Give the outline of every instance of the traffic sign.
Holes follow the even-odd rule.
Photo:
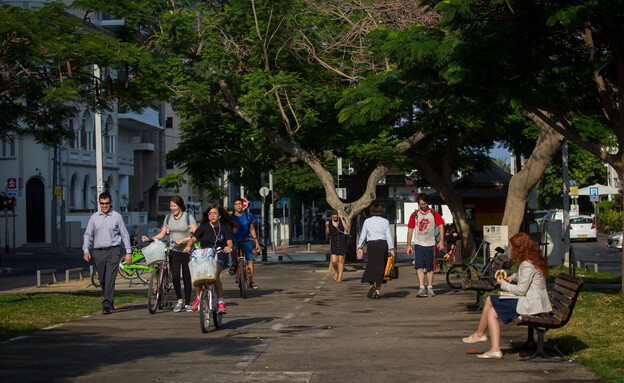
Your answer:
[[[243,209],[247,209],[248,205],[249,205],[249,201],[245,198],[241,198],[243,203]]]
[[[284,197],[280,200],[281,204],[286,205],[287,203],[287,198]]]
[[[7,180],[6,184],[6,188],[7,196],[17,196],[18,194],[18,182],[17,178],[13,177],[8,177]]]
[[[263,197],[265,197],[269,195],[270,191],[268,187],[261,187],[259,191],[259,194]]]
[[[589,190],[589,195],[592,196],[599,196],[599,191],[598,187],[590,187]]]

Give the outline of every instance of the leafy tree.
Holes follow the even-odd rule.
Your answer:
[[[135,45],[119,42],[104,32],[85,25],[81,19],[66,12],[63,2],[54,2],[38,10],[33,11],[7,5],[0,10],[0,113],[3,117],[0,126],[0,138],[5,138],[10,132],[31,133],[41,143],[51,145],[72,137],[74,133],[65,122],[81,107],[92,109],[111,109],[115,100],[136,109],[145,105],[144,99],[153,100],[154,89],[146,88],[140,78],[154,75],[148,56],[143,55]],[[96,64],[102,69],[99,77],[94,77],[94,68]]]
[[[495,1],[455,0],[451,1],[431,1],[443,15],[442,22],[451,37],[449,42],[458,54],[454,65],[446,67],[446,75],[454,81],[468,83],[490,90],[513,105],[544,131],[548,129],[569,140],[613,167],[618,173],[621,180],[624,176],[624,116],[622,99],[624,84],[624,58],[621,41],[624,36],[624,2],[620,0],[531,1]]]
[[[342,91],[351,85],[332,67],[339,64],[336,59],[329,65],[318,60],[313,65],[300,59],[305,55],[315,56],[302,41],[309,41],[314,46],[322,46],[322,31],[319,27],[323,22],[332,23],[331,15],[313,16],[307,12],[306,3],[299,1],[210,1],[198,2],[153,0],[139,3],[132,1],[82,1],[86,7],[115,14],[123,14],[127,21],[126,27],[118,32],[118,37],[124,41],[139,37],[145,47],[165,60],[161,79],[174,93],[176,110],[181,110],[190,122],[187,129],[197,129],[196,138],[203,132],[214,137],[224,137],[225,127],[236,119],[246,123],[251,131],[244,131],[264,143],[261,150],[271,146],[281,158],[301,161],[314,171],[324,188],[327,201],[350,220],[374,200],[377,183],[398,155],[410,148],[421,136],[416,134],[393,138],[391,121],[386,120],[369,125],[355,124],[346,129],[339,125],[334,106]],[[353,164],[359,180],[349,201],[342,201],[338,198],[332,173],[326,166],[329,158],[336,155],[349,159]],[[229,140],[212,139],[209,146],[213,150],[232,150],[237,153],[242,147]],[[187,167],[195,180],[210,179],[210,172],[204,164],[204,169]],[[361,52],[342,60],[343,67],[363,67],[354,64],[355,57],[366,58],[368,54]],[[344,13],[347,18],[361,19],[371,16],[361,11]],[[212,121],[210,116],[220,115],[228,124]],[[355,79],[366,76],[365,68],[362,72],[349,74]],[[384,59],[368,58],[377,65]],[[332,33],[340,29],[334,23]],[[176,156],[177,161],[187,161]],[[363,154],[362,147],[369,149]]]

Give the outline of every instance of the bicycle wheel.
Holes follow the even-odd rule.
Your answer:
[[[150,278],[148,290],[148,310],[151,314],[155,314],[159,305],[160,295],[160,270],[158,267],[154,267]]]
[[[91,275],[91,282],[94,287],[100,287],[99,275],[98,274],[97,269],[94,269],[93,273]]]
[[[448,269],[446,276],[446,281],[450,288],[455,289],[462,289],[462,281],[470,280],[471,276],[471,272],[468,265],[462,264],[457,264]]]
[[[210,326],[210,321],[209,292],[208,288],[203,288],[200,297],[199,314],[200,312],[200,325],[202,333],[208,333]]]
[[[136,274],[139,280],[140,280],[144,283],[148,283],[148,278],[150,274],[151,274],[149,270],[145,269],[135,269]],[[147,267],[147,263],[144,257],[136,262],[136,265],[144,267]]]
[[[239,260],[238,267],[238,274],[239,288],[241,296],[245,300],[247,296],[247,273],[246,262],[243,257],[243,259]]]
[[[129,271],[125,271],[124,267],[126,263],[122,261],[119,265],[118,271],[119,275],[125,279],[135,279],[137,276],[135,270],[136,269],[129,269]]]
[[[169,290],[169,271],[167,266],[166,264],[162,266],[163,271],[162,274],[162,283],[160,284],[159,301],[158,307],[161,311],[163,309],[166,298],[166,296]]]
[[[222,320],[223,314],[218,313],[218,301],[215,290],[214,285],[214,283],[211,287],[210,291],[211,295],[211,308],[212,318],[213,324],[216,330],[222,326]]]

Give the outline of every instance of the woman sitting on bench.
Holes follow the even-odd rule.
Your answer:
[[[499,319],[504,323],[509,323],[516,315],[531,315],[548,312],[552,309],[548,295],[546,281],[549,272],[547,259],[543,255],[537,244],[524,233],[518,233],[509,239],[511,256],[520,264],[518,272],[505,280],[502,276],[497,276],[496,283],[501,285],[501,289],[510,292],[516,296],[499,296],[495,295],[487,297],[477,331],[470,336],[462,339],[464,343],[477,343],[489,341],[484,331],[489,328],[489,332],[491,340],[491,346],[490,350],[476,357],[483,359],[501,359],[503,355],[500,346],[500,328]],[[510,284],[514,280],[518,284]]]

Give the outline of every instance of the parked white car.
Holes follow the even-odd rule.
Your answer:
[[[623,232],[622,231],[610,234],[607,240],[607,247],[612,248],[618,249],[622,249],[623,237]]]
[[[595,223],[595,219],[590,216],[583,215],[579,216],[570,218],[570,239],[597,241],[597,232]]]

